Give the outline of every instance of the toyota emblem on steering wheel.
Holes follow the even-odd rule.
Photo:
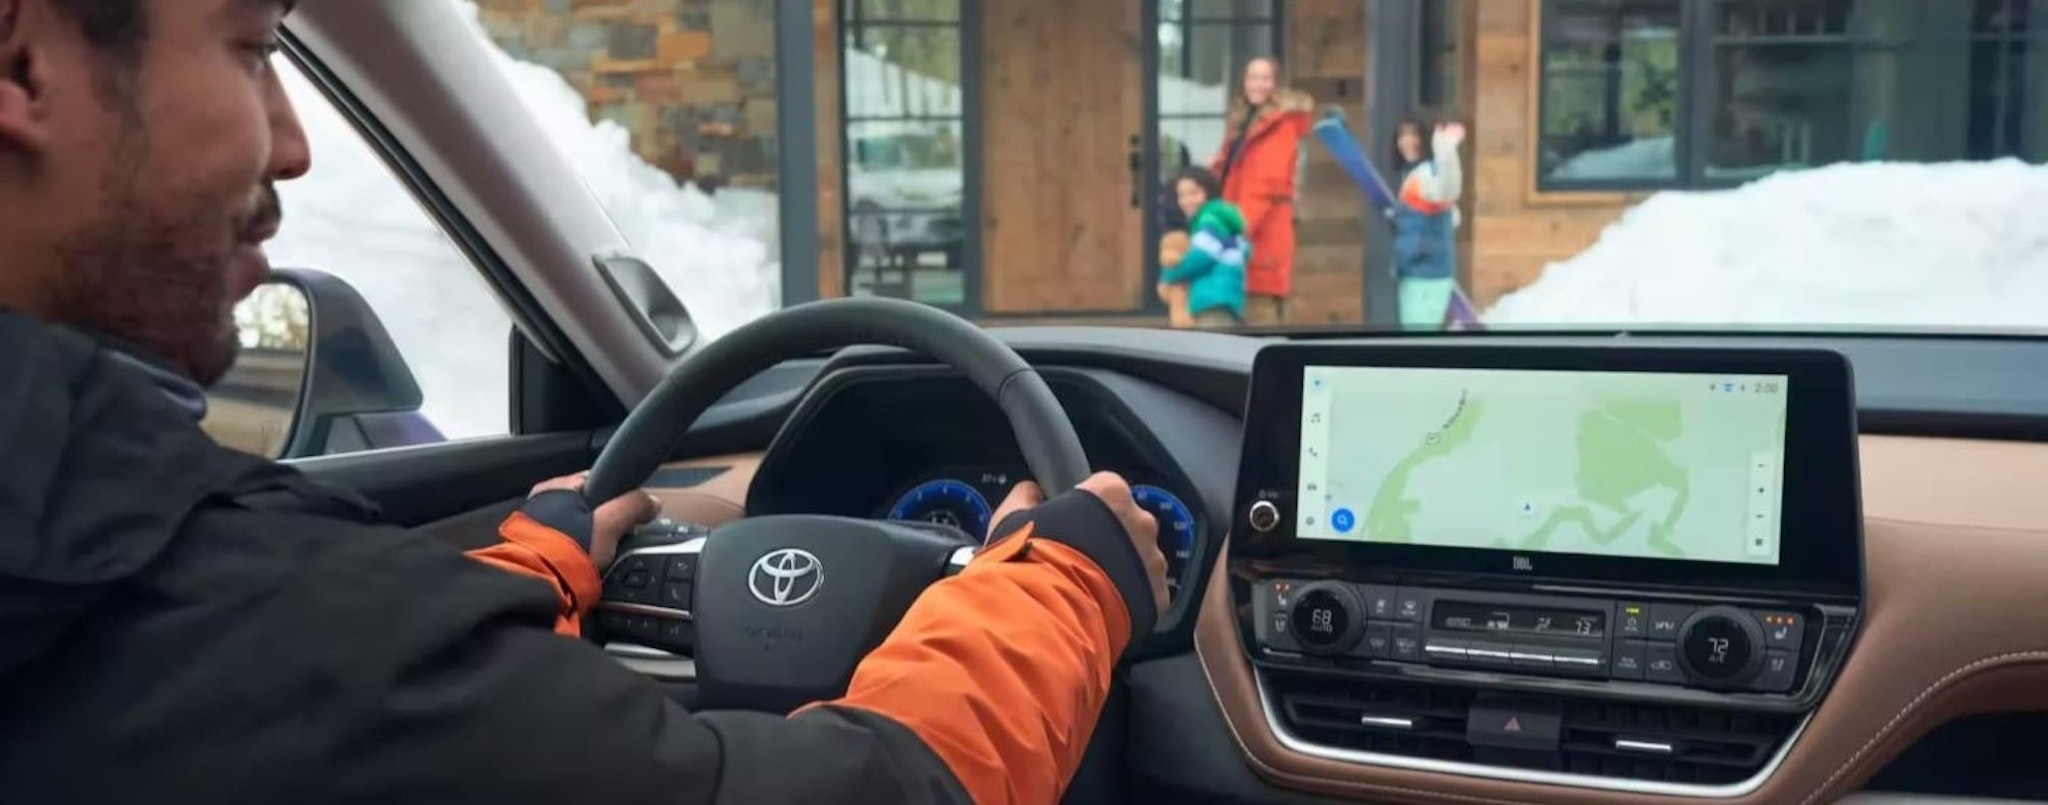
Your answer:
[[[787,607],[799,605],[814,597],[822,585],[822,563],[813,553],[797,548],[784,548],[765,554],[754,562],[750,571],[749,584],[750,591],[755,598],[766,605],[777,607]]]

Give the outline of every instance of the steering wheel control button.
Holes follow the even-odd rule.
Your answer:
[[[1664,604],[1654,604],[1649,607],[1648,637],[1657,640],[1676,640],[1681,626],[1693,615],[1694,607]]]
[[[1731,689],[1746,685],[1757,673],[1762,663],[1764,635],[1755,618],[1744,610],[1718,606],[1703,609],[1693,614],[1680,629],[1678,656],[1689,682],[1712,689]]]
[[[671,580],[692,581],[695,577],[698,557],[693,555],[678,555],[669,557],[666,569],[666,577]]]
[[[692,584],[688,582],[671,581],[662,585],[658,604],[663,607],[687,611],[691,608],[692,590]]]
[[[1781,650],[1796,652],[1800,648],[1803,638],[1804,617],[1797,613],[1773,611],[1759,611],[1754,614],[1761,624],[1763,633],[1763,644],[1766,649]]]
[[[631,640],[643,643],[650,643],[659,639],[660,621],[653,616],[644,614],[626,613],[620,621],[621,627],[618,633]]]
[[[1639,640],[1618,640],[1615,645],[1615,651],[1611,667],[1611,678],[1620,680],[1641,681],[1645,679],[1646,644]]]
[[[1773,649],[1765,652],[1761,670],[1751,684],[1752,689],[1764,692],[1785,693],[1792,689],[1796,676],[1798,655],[1793,652]]]
[[[1663,684],[1683,685],[1686,681],[1685,674],[1678,664],[1676,647],[1671,643],[1653,642],[1645,644],[1644,681]]]
[[[693,649],[694,632],[691,622],[680,619],[666,619],[661,621],[658,635],[654,643],[654,647],[676,653],[689,654]]]
[[[1356,594],[1347,584],[1322,582],[1307,586],[1297,597],[1291,610],[1289,626],[1295,640],[1304,650],[1320,654],[1341,654],[1347,652],[1359,639],[1365,625],[1362,605],[1358,602]]]
[[[602,597],[607,600],[629,603],[654,604],[657,593],[654,576],[649,570],[645,557],[628,557],[607,576]]]
[[[1276,529],[1281,519],[1281,514],[1276,504],[1266,500],[1259,500],[1250,505],[1247,514],[1247,519],[1253,530],[1259,533],[1269,533]]]

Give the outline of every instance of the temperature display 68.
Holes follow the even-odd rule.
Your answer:
[[[1548,635],[1590,637],[1605,636],[1605,613],[1520,606],[1508,607],[1437,600],[1431,613],[1434,628],[1446,630],[1501,633],[1527,635]]]

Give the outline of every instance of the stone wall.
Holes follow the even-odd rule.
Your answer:
[[[477,0],[481,20],[492,39],[515,57],[557,70],[587,99],[593,119],[610,119],[631,131],[633,147],[643,159],[683,181],[775,189],[776,131],[774,4],[765,0]]]

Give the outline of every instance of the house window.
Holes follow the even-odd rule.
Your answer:
[[[855,295],[894,296],[947,307],[962,307],[971,297],[967,250],[973,238],[969,182],[972,138],[966,94],[966,30],[962,0],[844,0],[841,4],[844,214],[846,287]]]
[[[1844,162],[1980,160],[2011,156],[2036,162],[2048,154],[2048,33],[2048,13],[2027,0],[1545,0],[1543,12],[1538,179],[1544,189],[1726,186],[1782,171]]]
[[[1157,83],[1157,118],[1153,121],[1158,137],[1158,161],[1162,175],[1169,175],[1188,165],[1205,165],[1223,146],[1228,109],[1238,87],[1243,66],[1255,57],[1280,55],[1282,0],[1159,0]]]
[[[1555,0],[1544,3],[1542,27],[1542,112],[1537,146],[1539,175],[1548,183],[1587,185],[1672,182],[1680,173],[1675,149],[1680,115],[1680,4],[1674,0]]]

